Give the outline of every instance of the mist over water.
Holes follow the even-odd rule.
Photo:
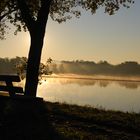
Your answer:
[[[96,107],[102,107],[106,109],[109,109],[132,112],[140,112],[140,101],[139,103],[140,95],[140,85],[139,78],[137,77],[107,77],[100,76],[96,77],[90,76],[59,75],[53,75],[52,77],[48,76],[47,78],[43,78],[38,88],[38,95],[36,96],[40,96],[44,98],[45,100],[55,102],[57,101],[62,102],[66,102],[72,104],[84,105],[88,105]]]

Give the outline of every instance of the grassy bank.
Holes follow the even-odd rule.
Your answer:
[[[107,111],[102,109],[98,109],[89,107],[80,107],[82,106],[64,104],[56,103],[45,102],[40,100],[23,99],[19,99],[1,98],[0,96],[0,140],[7,140],[11,139],[18,140],[61,140],[65,139],[68,140],[128,140],[126,139],[132,140],[136,140],[140,139],[140,114],[130,113],[125,113],[117,111]]]

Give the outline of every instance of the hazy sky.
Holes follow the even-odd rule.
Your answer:
[[[74,60],[79,59],[88,60],[97,62],[101,60],[106,60],[111,63],[116,64],[125,61],[138,61],[140,64],[140,0],[135,0],[135,4],[129,9],[122,9],[112,16],[109,16],[102,11],[100,8],[95,15],[91,15],[88,11],[83,13],[80,19],[73,19],[65,23],[59,24],[49,19],[46,35],[44,41],[44,46],[42,56],[42,61],[46,61],[50,56],[54,60]],[[28,52],[30,41],[28,33],[20,33],[15,37],[11,31],[7,36],[7,39],[3,41],[0,41],[0,57],[28,56]]]

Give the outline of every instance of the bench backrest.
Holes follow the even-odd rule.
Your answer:
[[[4,91],[9,92],[10,97],[11,96],[16,94],[17,93],[23,93],[23,89],[24,88],[20,87],[13,86],[13,83],[11,82],[20,82],[21,81],[19,76],[17,75],[0,75],[0,81],[2,81],[6,83],[6,85],[0,85],[0,91]]]

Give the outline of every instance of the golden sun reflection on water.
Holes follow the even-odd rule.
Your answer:
[[[63,77],[64,78],[52,78],[48,77],[50,78],[46,78],[46,81],[44,80],[41,85],[38,86],[38,96],[45,98],[43,99],[45,100],[53,102],[58,102],[56,101],[62,102],[66,102],[72,104],[86,105],[95,106],[101,106],[104,108],[108,109],[112,109],[124,111],[131,111],[140,112],[140,104],[139,100],[140,96],[140,82],[128,81],[123,81],[117,80],[119,81],[111,80],[103,80],[83,79]]]

